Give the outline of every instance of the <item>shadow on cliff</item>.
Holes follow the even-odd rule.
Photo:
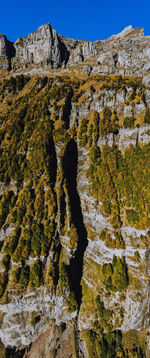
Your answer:
[[[78,151],[76,142],[73,139],[68,143],[63,160],[63,166],[64,176],[66,180],[67,188],[68,192],[70,209],[71,213],[71,221],[75,226],[77,230],[78,236],[78,243],[77,248],[75,252],[70,261],[70,265],[68,267],[68,272],[70,283],[70,288],[74,293],[79,306],[80,306],[82,297],[82,293],[81,280],[83,272],[83,263],[84,253],[86,249],[88,243],[87,238],[87,234],[85,226],[83,222],[83,218],[82,213],[80,199],[77,189],[77,175],[78,155]]]

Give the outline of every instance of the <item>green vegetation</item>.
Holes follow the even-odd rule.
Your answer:
[[[39,287],[42,283],[42,264],[40,260],[36,260],[35,263],[33,263],[30,267],[29,279],[29,283],[30,287],[35,287],[35,288]]]
[[[86,135],[87,129],[87,124],[88,122],[86,118],[84,118],[81,120],[81,124],[80,125],[78,137],[79,137],[79,143],[81,146],[85,146],[87,143],[87,133]]]
[[[78,235],[77,230],[74,224],[71,224],[70,233],[69,247],[73,250],[74,249],[77,247],[78,239]]]
[[[122,337],[122,335],[121,331],[117,330],[107,334],[102,332],[104,331],[99,327],[99,328],[95,329],[91,329],[90,331],[84,331],[84,337],[88,351],[90,357],[95,358],[114,358],[118,357],[123,358],[146,358],[145,347],[141,347],[139,344],[138,339],[135,340],[135,345],[127,349],[124,345],[124,337]]]
[[[88,146],[90,147],[96,143],[97,143],[97,142],[99,138],[99,129],[100,117],[98,112],[97,111],[93,111],[95,112],[91,113],[90,120],[88,126]]]
[[[137,249],[134,253],[134,258],[135,262],[140,262],[140,260],[141,258],[138,250]]]
[[[100,135],[103,136],[108,134],[109,133],[115,133],[119,127],[119,121],[116,113],[112,113],[109,107],[105,106],[103,110],[102,117],[102,119],[100,121]]]
[[[134,123],[136,119],[133,117],[125,117],[123,124],[124,128],[133,128],[134,127]]]
[[[8,276],[6,272],[2,272],[1,274],[0,272],[0,297],[2,297],[5,291],[8,281]]]
[[[59,273],[59,283],[61,288],[63,288],[63,289],[68,287],[69,283],[68,275],[67,270],[67,268],[65,264],[64,263],[63,261],[61,264],[60,262]]]
[[[141,331],[129,330],[130,331],[124,332],[123,331],[122,337],[122,341],[124,348],[128,354],[129,357],[134,358],[144,358],[148,355],[146,355],[147,341],[147,335],[145,330]]]
[[[103,301],[101,301],[100,296],[97,296],[96,300],[96,304],[98,319],[98,323],[96,321],[96,325],[98,325],[99,324],[101,328],[102,326],[105,330],[109,330],[109,332],[112,328],[112,311],[105,308],[104,305]]]
[[[131,331],[122,333],[121,330],[112,330],[112,319],[113,311],[106,309],[103,302],[99,296],[92,302],[96,309],[95,312],[95,320],[93,326],[90,330],[84,330],[83,333],[84,340],[86,341],[86,346],[90,357],[101,358],[134,358],[132,357],[141,358],[146,358],[146,332],[141,332]]]
[[[9,214],[9,210],[11,209],[11,200],[13,196],[13,192],[11,191],[6,190],[3,194],[1,198],[0,205],[0,228],[2,227],[5,222],[6,219],[8,214]]]
[[[19,273],[19,285],[22,287],[20,288],[26,289],[28,285],[29,281],[29,273],[30,269],[29,266],[24,266],[22,267],[21,268],[21,269]]]
[[[111,333],[105,334],[104,334],[102,328],[101,330],[99,326],[98,331],[92,329],[89,331],[85,331],[84,334],[84,338],[85,338],[88,351],[90,357],[95,358],[114,358],[119,357],[123,358],[128,357],[124,351],[122,344],[122,336],[121,331],[115,331]]]
[[[50,265],[48,269],[48,272],[46,280],[47,285],[51,288],[49,289],[54,289],[55,291],[58,282],[59,274],[59,266],[58,268],[59,262],[59,258],[60,248],[56,246],[53,249],[53,259],[50,263]]]
[[[125,150],[124,154],[120,152],[117,146],[109,147],[108,145],[104,145],[100,150],[95,144],[90,150],[90,165],[87,174],[91,182],[91,187],[93,194],[98,200],[102,201],[102,206],[103,214],[110,217],[110,222],[115,229],[120,228],[122,224],[120,212],[126,210],[126,219],[131,225],[141,229],[149,227],[150,206],[149,203],[150,183],[148,179],[150,172],[149,164],[150,144],[146,144],[148,145],[135,147],[131,146]]]
[[[91,112],[91,113],[87,119],[86,117],[82,119],[81,120],[78,133],[79,142],[80,146],[84,146],[88,143],[89,148],[90,147],[95,144],[96,144],[99,138],[99,136],[104,136],[108,134],[109,133],[116,133],[119,127],[119,120],[116,112],[112,112],[107,106],[105,106],[101,115],[101,117],[97,111]]]
[[[67,300],[68,311],[71,312],[73,312],[78,308],[74,293],[74,292],[71,291],[68,296],[66,300]]]
[[[80,80],[74,78],[71,82],[70,77],[44,78],[45,87],[41,86],[41,79],[32,77],[16,76],[18,77],[0,82],[0,98],[1,102],[0,127],[0,181],[6,185],[6,188],[0,197],[0,227],[5,230],[11,225],[12,231],[5,239],[0,246],[2,255],[9,255],[12,261],[21,264],[15,270],[8,267],[6,272],[1,278],[1,296],[4,292],[7,284],[8,271],[10,270],[13,279],[12,284],[17,284],[22,289],[26,289],[28,285],[36,288],[43,284],[45,279],[46,284],[51,289],[55,289],[59,280],[63,287],[68,287],[68,279],[59,263],[60,246],[56,234],[57,194],[55,190],[57,167],[55,144],[60,141],[67,143],[70,139],[70,134],[66,131],[69,127],[69,114],[68,109],[71,105],[70,102],[73,95],[73,91],[77,92],[80,85]],[[40,260],[41,255],[47,258],[51,251],[53,259],[46,272]],[[71,249],[75,248],[77,244],[77,239],[76,229],[71,226],[71,232],[70,245]],[[25,264],[30,257],[35,258],[35,263],[29,266]],[[59,278],[59,265],[60,267],[60,281]],[[51,113],[49,109],[51,106]],[[59,115],[61,112],[61,119]]]
[[[139,216],[137,212],[136,211],[132,209],[128,209],[127,211],[126,209],[126,215],[128,222],[132,224],[133,223],[136,227],[136,223],[137,225],[139,221]]]
[[[89,149],[90,164],[87,174],[91,184],[91,191],[98,202],[102,202],[102,212],[104,216],[108,217],[114,230],[104,230],[99,236],[109,248],[124,249],[124,242],[120,232],[121,224],[134,226],[141,229],[149,227],[150,207],[150,170],[149,165],[150,145],[130,147],[121,153],[116,145],[111,147],[105,145],[100,149],[97,144],[98,140],[110,133],[115,137],[120,127],[133,128],[139,123],[150,123],[150,115],[148,107],[139,122],[135,116],[123,118],[116,112],[105,106],[101,114],[92,109],[86,116],[75,120],[73,127],[69,128],[71,105],[71,100],[79,106],[87,100],[89,93],[94,94],[99,91],[114,90],[115,95],[121,90],[129,87],[133,89],[127,103],[132,105],[144,97],[144,87],[141,78],[114,76],[91,76],[83,80],[73,75],[69,77],[65,75],[46,78],[45,86],[41,88],[41,78],[19,76],[0,82],[0,185],[2,182],[0,200],[0,228],[9,233],[4,238],[0,246],[2,258],[2,270],[0,274],[0,297],[6,304],[11,296],[11,289],[15,289],[22,295],[28,288],[33,290],[43,285],[53,294],[57,293],[66,297],[66,304],[68,312],[73,312],[78,309],[75,292],[72,291],[70,267],[65,255],[63,245],[60,241],[58,224],[59,220],[62,237],[66,229],[66,223],[71,222],[69,246],[71,255],[78,247],[80,230],[72,222],[72,212],[67,216],[66,204],[68,192],[64,177],[64,170],[62,162],[67,144],[71,138],[79,140],[79,144]],[[129,282],[127,266],[124,258],[114,257],[113,262],[105,264],[101,267],[95,263],[84,266],[85,274],[90,275],[94,288],[88,287],[83,280],[82,285],[81,309],[85,317],[92,315],[96,318],[91,330],[84,333],[90,357],[110,358],[117,357],[145,357],[144,346],[135,342],[131,347],[122,343],[122,335],[120,331],[113,331],[112,322],[113,311],[105,306],[103,295],[109,298],[115,292],[121,292],[120,296],[125,294]],[[17,357],[17,353],[13,350],[7,349],[2,351],[4,357]],[[36,312],[31,319],[30,324],[34,327],[39,321],[40,317]],[[57,330],[62,334],[67,326],[62,321]],[[133,261],[140,263],[139,251],[135,251]],[[147,245],[148,238],[141,237],[141,245]],[[58,169],[59,159],[61,163]]]
[[[101,272],[103,283],[108,291],[112,290],[113,291],[122,291],[126,289],[128,285],[128,279],[127,266],[125,262],[125,257],[121,258],[114,256],[112,264],[110,263],[102,265]]]
[[[105,241],[106,246],[112,248],[122,249],[125,248],[124,242],[120,232],[117,232],[117,230],[114,234],[114,238],[112,238],[112,237],[108,231],[107,230],[103,230],[100,235],[100,239]]]

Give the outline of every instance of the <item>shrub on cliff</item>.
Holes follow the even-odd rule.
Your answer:
[[[144,123],[146,123],[150,124],[150,111],[149,106],[146,110],[146,112],[144,118]]]
[[[113,291],[122,291],[126,289],[128,285],[128,281],[127,266],[124,258],[115,257],[114,255],[113,262],[113,263],[104,264],[101,269],[102,279],[105,286],[108,291],[112,290]]]
[[[85,146],[87,143],[87,128],[88,120],[85,118],[84,117],[81,121],[81,123],[79,129],[78,137],[79,139],[79,143],[81,146]]]
[[[29,279],[29,283],[30,287],[35,287],[35,288],[39,287],[42,283],[42,262],[40,260],[36,260],[35,263],[33,263],[30,267]]]
[[[78,307],[75,297],[74,293],[71,291],[66,299],[68,308],[69,313],[70,312],[74,312],[77,308]]]
[[[62,262],[61,264],[60,262],[59,269],[59,283],[62,289],[63,288],[67,288],[69,284],[68,273],[67,275],[66,265]]]
[[[123,127],[126,128],[133,128],[134,127],[134,123],[136,119],[133,117],[125,117],[123,124]]]

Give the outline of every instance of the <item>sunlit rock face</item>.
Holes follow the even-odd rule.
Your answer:
[[[8,69],[18,70],[20,68],[25,68],[31,65],[40,65],[41,68],[46,66],[48,68],[69,68],[80,64],[82,70],[88,73],[129,75],[134,74],[144,74],[149,71],[149,61],[150,55],[149,36],[144,36],[143,28],[139,28],[133,29],[131,25],[126,28],[120,33],[112,36],[108,39],[102,41],[98,40],[92,43],[91,41],[77,40],[71,39],[58,35],[55,29],[49,24],[39,26],[36,32],[30,33],[27,38],[19,38],[13,45],[8,41],[4,35],[1,35],[0,42],[0,54],[1,68],[6,68],[6,64],[2,61],[10,59],[10,66],[7,66]]]
[[[23,62],[32,63],[42,63],[56,68],[60,66],[62,62],[63,59],[61,57],[62,53],[61,52],[61,46],[56,31],[48,24],[49,25],[40,26],[37,31],[37,32],[29,34],[27,38],[19,38],[14,45],[14,46],[16,50],[16,57]]]

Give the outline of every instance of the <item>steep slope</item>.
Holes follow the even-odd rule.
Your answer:
[[[150,143],[150,90],[140,77],[108,76],[93,75],[84,79],[80,76],[60,74],[56,76],[43,77],[22,75],[1,80],[0,85],[0,151],[0,236],[1,240],[0,267],[0,326],[1,350],[0,357],[81,357],[149,357],[149,233],[150,211],[150,167],[149,163]]]

